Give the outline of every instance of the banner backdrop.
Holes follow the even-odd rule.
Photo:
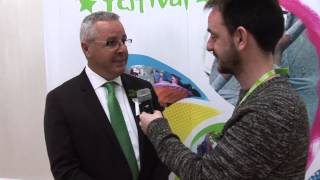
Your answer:
[[[293,48],[291,54],[296,55],[296,57],[289,57],[293,59],[300,59],[302,60],[290,64],[295,64],[297,65],[291,65],[288,63],[290,69],[296,70],[297,73],[294,75],[293,86],[297,85],[299,80],[304,83],[300,83],[299,87],[296,88],[305,101],[308,110],[311,128],[310,139],[306,177],[309,180],[316,180],[320,179],[320,109],[318,103],[318,97],[320,94],[320,88],[318,79],[319,75],[320,35],[320,2],[316,0],[280,0],[281,5],[292,13],[302,21],[307,30],[305,36],[312,42],[313,46],[309,46],[302,38],[296,40],[298,44],[296,48]],[[317,83],[317,95],[313,93],[314,90],[312,86]],[[313,49],[315,51],[308,51]],[[301,53],[296,53],[300,51]]]
[[[86,65],[86,61],[80,46],[79,34],[80,24],[83,18],[92,12],[103,10],[115,12],[120,15],[120,19],[124,26],[128,37],[133,39],[133,43],[129,47],[129,57],[127,73],[147,80],[152,83],[162,105],[166,107],[164,114],[170,121],[170,126],[179,136],[183,142],[195,152],[202,154],[214,146],[215,141],[223,127],[224,122],[228,120],[233,110],[233,104],[237,97],[238,86],[232,78],[224,87],[218,90],[215,81],[219,76],[215,70],[214,57],[205,50],[207,35],[207,18],[208,12],[203,10],[205,0],[71,0],[67,1],[57,0],[44,0],[44,32],[47,81],[48,92],[65,81],[79,74]],[[297,21],[301,21],[303,25],[302,31],[296,33],[297,39],[288,48],[281,51],[283,57],[287,57],[288,60],[281,60],[278,66],[286,66],[297,71],[290,71],[291,81],[304,99],[308,107],[310,127],[313,123],[311,145],[306,179],[316,178],[320,168],[320,111],[317,112],[318,100],[316,85],[318,78],[318,60],[316,52],[320,53],[320,3],[316,0],[282,0],[281,4],[286,12],[285,17],[293,26]],[[302,47],[306,47],[303,54],[292,54]],[[173,174],[170,179],[175,179]]]

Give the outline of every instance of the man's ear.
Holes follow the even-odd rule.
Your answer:
[[[86,57],[89,57],[90,56],[90,52],[89,45],[88,43],[81,42],[81,46],[82,50]]]
[[[245,49],[248,43],[248,31],[242,26],[240,26],[235,30],[233,38],[235,46],[238,50],[242,50]]]

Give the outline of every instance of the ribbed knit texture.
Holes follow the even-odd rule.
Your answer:
[[[304,179],[305,169],[307,157],[308,135],[308,127],[307,114],[305,106],[296,93],[290,86],[285,78],[274,78],[264,83],[255,90],[240,106],[236,107],[232,116],[227,122],[223,131],[223,135],[217,146],[210,152],[201,157],[192,152],[180,142],[177,136],[172,133],[166,120],[164,119],[158,119],[152,122],[149,126],[147,134],[155,147],[161,160],[183,180],[225,180],[232,179],[239,180],[244,179],[293,180],[300,180]]]

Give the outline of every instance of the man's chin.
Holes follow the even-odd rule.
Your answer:
[[[122,68],[118,68],[115,70],[115,74],[117,74],[119,76],[125,72],[125,67],[120,67]]]
[[[225,73],[225,69],[223,68],[219,65],[218,65],[217,69],[219,73]]]
[[[219,73],[224,74],[231,74],[232,72],[225,68],[223,68],[219,66],[217,69]]]

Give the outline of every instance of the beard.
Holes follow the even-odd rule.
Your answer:
[[[233,45],[232,47],[230,47],[228,51],[224,51],[226,52],[224,56],[216,56],[218,64],[217,70],[221,73],[226,74],[234,74],[238,67],[240,62],[240,56],[238,52]]]

